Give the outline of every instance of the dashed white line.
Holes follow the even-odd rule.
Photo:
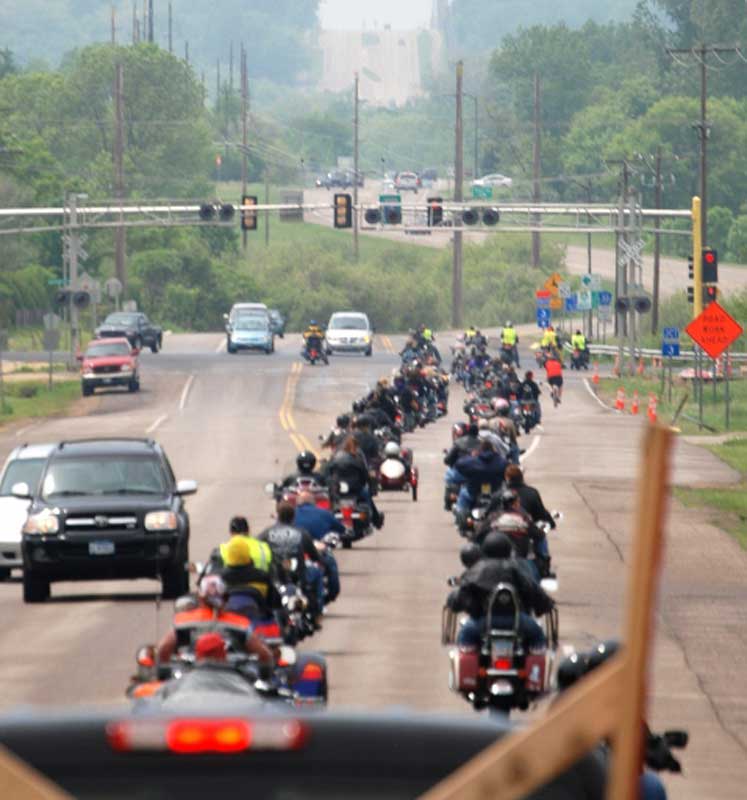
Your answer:
[[[160,425],[168,419],[168,415],[164,414],[156,419],[146,430],[146,434],[150,434],[154,432]]]
[[[227,345],[227,340],[226,338],[222,338],[218,346],[214,352],[218,354],[222,352],[226,349]]]
[[[181,396],[179,406],[179,410],[183,411],[186,405],[189,393],[195,377],[193,372],[188,378],[184,386]]]

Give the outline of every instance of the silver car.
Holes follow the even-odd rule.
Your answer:
[[[0,476],[0,580],[9,579],[12,569],[21,569],[23,565],[21,550],[21,530],[27,518],[27,512],[30,504],[29,500],[16,497],[12,493],[13,486],[19,483],[25,483],[34,491],[38,485],[40,477],[49,455],[56,445],[52,444],[26,445],[15,447],[6,461]]]
[[[346,352],[363,353],[367,356],[371,356],[373,351],[373,329],[366,314],[353,311],[346,311],[333,313],[328,323],[326,331],[327,354]]]

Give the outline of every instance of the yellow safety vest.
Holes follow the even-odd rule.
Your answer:
[[[554,331],[547,330],[544,334],[541,341],[541,347],[557,347],[557,337]]]
[[[427,341],[431,341],[432,339],[433,333],[432,335],[432,330],[428,328],[427,328],[423,330],[422,335],[423,339]]]
[[[240,535],[249,545],[251,561],[253,566],[258,570],[269,574],[272,561],[272,552],[268,544],[257,539],[251,536]],[[266,584],[260,583],[249,583],[248,587],[252,588],[260,592],[263,597],[267,595],[268,588]],[[229,542],[225,542],[220,545],[220,554],[225,566],[227,560],[227,555]]]
[[[581,350],[586,350],[586,340],[584,334],[574,334],[571,340],[572,346]]]
[[[513,328],[504,328],[502,334],[502,342],[507,345],[514,346],[517,341],[517,331]]]

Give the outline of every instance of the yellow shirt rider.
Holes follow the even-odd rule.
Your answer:
[[[587,345],[586,338],[580,330],[576,330],[575,334],[571,337],[571,344],[573,348],[577,349],[582,352],[586,350]]]
[[[307,328],[303,334],[304,340],[315,337],[321,341],[324,337],[324,331],[318,324],[315,320],[311,320]]]
[[[513,347],[515,347],[518,341],[518,335],[516,330],[513,326],[511,321],[507,321],[502,329],[501,338],[502,344]]]
[[[554,330],[553,326],[548,326],[544,333],[540,342],[540,346],[543,348],[549,348],[558,349],[558,344],[557,335]]]

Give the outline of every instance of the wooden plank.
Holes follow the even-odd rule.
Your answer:
[[[653,426],[647,429],[644,444],[644,466],[639,477],[634,543],[628,576],[627,603],[623,640],[628,667],[625,675],[621,716],[613,742],[613,754],[610,786],[608,792],[609,800],[632,800],[638,797],[639,774],[642,766],[643,750],[643,726],[647,697],[649,653],[654,634],[654,616],[658,578],[661,569],[664,524],[668,501],[668,488],[672,432],[665,427]]]
[[[485,750],[422,796],[419,800],[519,800],[569,767],[612,732],[619,717],[621,682],[626,667],[622,656],[617,656],[560,696],[542,722],[503,739]]]
[[[0,798],[16,800],[74,800],[71,796],[55,785],[51,781],[18,758],[0,745]]]

